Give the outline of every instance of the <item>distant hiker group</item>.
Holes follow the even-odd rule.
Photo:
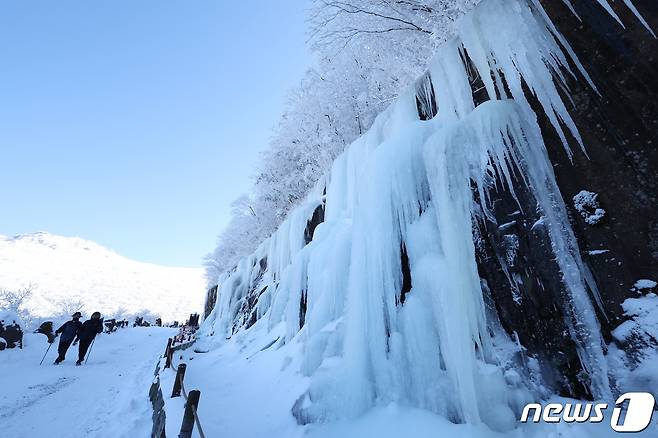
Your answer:
[[[96,336],[103,331],[103,321],[100,312],[94,312],[91,316],[91,318],[83,323],[79,322],[82,316],[80,312],[75,312],[72,316],[71,320],[65,323],[55,331],[55,335],[60,335],[60,340],[58,348],[58,356],[54,363],[56,365],[64,361],[67,352],[71,344],[75,345],[79,343],[79,353],[76,365],[80,366],[85,359],[86,355]]]
[[[108,334],[113,333],[120,329],[129,327],[130,323],[126,318],[118,320],[116,318],[106,319],[102,318],[100,312],[94,312],[87,321],[81,323],[82,313],[77,311],[71,315],[71,319],[63,324],[57,330],[53,331],[53,321],[45,321],[33,332],[45,335],[48,342],[48,346],[39,364],[42,365],[55,341],[59,336],[58,355],[53,364],[57,365],[64,361],[71,345],[79,345],[76,365],[81,365],[87,361],[97,335],[104,332]],[[22,342],[23,333],[16,323],[10,324],[6,321],[12,321],[17,318],[5,312],[0,314],[0,351],[6,348],[12,348],[16,346],[22,347]],[[151,323],[138,316],[135,320],[133,327],[151,327]],[[159,327],[163,326],[161,318],[156,318],[154,325]],[[179,322],[175,321],[165,326],[169,327],[177,327]],[[193,314],[190,319],[198,322],[198,315]]]
[[[10,314],[6,314],[4,315],[0,315],[0,351],[6,348],[13,348],[17,347],[22,348],[23,332],[20,326],[16,321],[17,318],[15,318]]]

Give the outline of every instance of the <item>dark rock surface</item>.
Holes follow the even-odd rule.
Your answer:
[[[611,342],[610,332],[623,321],[622,301],[638,296],[632,285],[640,278],[658,278],[658,151],[656,147],[658,132],[658,42],[621,2],[615,2],[615,9],[625,25],[625,30],[606,11],[593,1],[585,0],[572,2],[582,22],[561,2],[543,0],[542,4],[559,31],[563,34],[590,75],[600,95],[582,77],[568,78],[569,96],[563,95],[564,101],[574,100],[570,112],[582,136],[586,154],[572,137],[569,142],[575,157],[570,161],[554,129],[536,101],[528,95],[536,112],[563,199],[586,266],[591,270],[603,302],[603,309],[596,309],[604,340]],[[528,352],[550,366],[543,367],[544,376],[563,395],[589,398],[588,377],[580,364],[574,342],[568,333],[568,316],[560,273],[552,254],[547,234],[534,207],[537,203],[518,180],[515,187],[522,209],[507,191],[495,196],[493,212],[498,224],[478,220],[476,224],[480,236],[477,255],[480,274],[488,286],[503,327],[518,339]],[[573,197],[583,190],[594,192],[605,214],[598,223],[590,225],[574,206]],[[658,4],[650,1],[633,1],[652,27],[658,30]]]
[[[13,321],[11,323],[6,321],[4,325],[1,321],[0,324],[0,338],[2,338],[2,341],[0,341],[0,350],[4,350],[6,348],[13,348],[18,347],[22,348],[23,332],[19,324]]]
[[[217,300],[218,285],[216,285],[207,290],[204,308],[204,319],[207,318],[214,308]]]
[[[307,221],[307,225],[304,233],[305,243],[307,244],[311,242],[314,235],[315,229],[320,223],[324,222],[325,212],[325,205],[326,204],[322,203],[315,209],[311,218]]]
[[[620,305],[627,297],[636,296],[630,289],[639,278],[658,278],[658,104],[658,42],[621,1],[612,4],[627,29],[622,28],[604,9],[590,0],[572,2],[581,22],[560,2],[541,1],[561,33],[565,36],[587,70],[601,95],[597,95],[582,79],[568,81],[574,105],[570,112],[580,131],[588,156],[573,142],[574,157],[571,163],[552,132],[546,119],[539,118],[559,186],[570,213],[572,226],[579,241],[582,256],[591,269],[601,293],[610,324],[604,324],[605,334],[621,322],[622,312]],[[599,224],[589,226],[573,207],[572,198],[582,190],[598,193],[598,200],[607,213]],[[650,0],[633,0],[636,6],[653,29],[658,29],[658,3]],[[604,253],[589,254],[596,250],[608,250]]]

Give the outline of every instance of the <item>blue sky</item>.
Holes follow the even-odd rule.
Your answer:
[[[259,151],[264,148],[282,112],[288,90],[299,82],[312,58],[305,46],[305,0],[254,1],[191,0],[22,1],[0,2],[0,234],[10,235],[43,231],[93,240],[133,259],[168,265],[199,266],[203,255],[213,249],[216,236],[228,220],[229,205],[234,198],[248,190]]]

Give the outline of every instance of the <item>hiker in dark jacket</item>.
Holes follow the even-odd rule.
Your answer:
[[[96,335],[103,331],[103,321],[100,312],[94,312],[89,320],[84,322],[78,334],[74,344],[79,341],[79,358],[75,365],[81,365],[85,357],[90,345],[94,339]]]
[[[67,350],[78,334],[82,325],[79,320],[82,316],[80,312],[75,312],[72,316],[72,320],[65,323],[55,332],[57,335],[61,334],[58,350],[59,355],[58,356],[54,363],[58,364],[64,361]]]

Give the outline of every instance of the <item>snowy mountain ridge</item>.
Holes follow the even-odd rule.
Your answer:
[[[111,250],[91,241],[76,237],[65,237],[43,232],[13,236],[0,236],[0,288],[13,290],[25,287],[31,284],[36,286],[25,307],[36,317],[47,317],[64,310],[64,302],[81,301],[85,312],[99,311],[109,315],[118,313],[135,314],[146,312],[160,316],[165,320],[180,320],[201,309],[205,282],[202,268],[167,267],[128,259]]]

